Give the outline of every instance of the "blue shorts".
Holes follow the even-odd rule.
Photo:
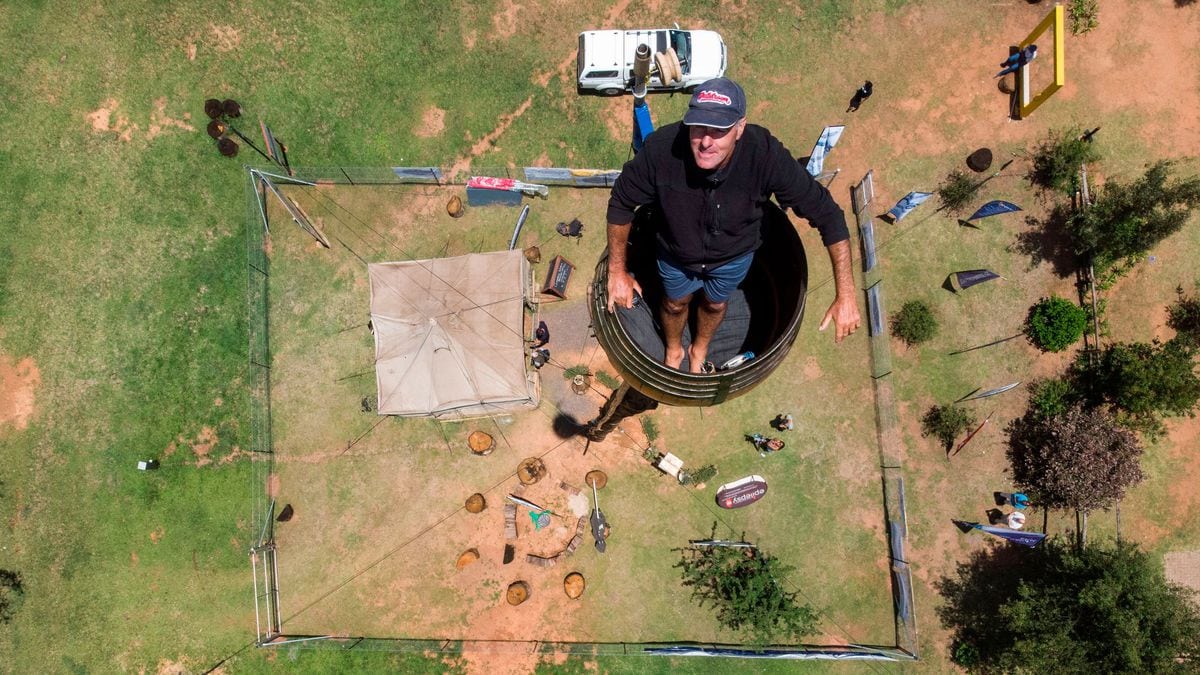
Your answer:
[[[719,267],[701,272],[687,269],[664,257],[658,259],[657,264],[667,297],[672,300],[680,300],[703,288],[708,300],[715,303],[725,302],[746,276],[754,256],[754,251],[728,261]]]

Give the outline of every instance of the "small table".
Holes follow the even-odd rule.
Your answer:
[[[656,465],[660,470],[669,475],[675,477],[678,481],[679,474],[683,467],[683,460],[668,452],[664,454]]]

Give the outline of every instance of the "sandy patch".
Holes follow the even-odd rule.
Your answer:
[[[165,534],[164,528],[160,527],[149,533],[149,537],[152,542],[156,544],[160,541]]]
[[[413,129],[413,134],[422,138],[429,138],[441,135],[445,128],[445,119],[446,111],[435,106],[431,106],[422,113],[421,122]]]
[[[154,101],[154,109],[151,113],[146,135],[147,139],[152,139],[162,134],[169,129],[178,129],[191,132],[195,131],[194,127],[188,123],[191,114],[184,112],[182,118],[176,119],[169,116],[166,112],[167,101],[166,97],[160,97]]]
[[[0,353],[0,429],[11,424],[18,430],[26,429],[30,419],[35,411],[35,392],[41,381],[40,372],[31,356],[15,361]]]
[[[209,24],[210,35],[214,43],[214,48],[217,52],[222,53],[228,52],[233,50],[240,46],[241,38],[240,30],[231,26]]]
[[[186,58],[190,61],[194,61],[197,55],[197,45],[194,43],[189,43],[185,48],[185,52]]]
[[[280,475],[273,473],[268,476],[266,488],[267,495],[272,498],[277,498],[279,494],[281,485]]]
[[[492,18],[492,22],[494,30],[494,38],[506,39],[511,37],[515,34],[520,23],[520,17],[523,6],[510,0],[505,0],[501,8]]]

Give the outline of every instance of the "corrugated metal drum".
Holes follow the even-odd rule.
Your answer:
[[[656,344],[648,345],[645,338],[646,327],[634,325],[638,320],[630,310],[620,310],[614,314],[607,312],[607,251],[600,257],[589,292],[589,310],[596,337],[620,376],[633,388],[659,402],[680,406],[711,406],[746,393],[768,377],[785,359],[798,332],[804,313],[808,276],[805,249],[795,228],[779,207],[769,203],[764,210],[763,244],[758,251],[743,287],[747,329],[743,338],[737,338],[731,353],[727,348],[724,357],[710,348],[710,359],[719,364],[727,357],[745,351],[753,351],[756,357],[742,365],[710,374],[693,374],[669,368],[661,362],[661,336]],[[647,308],[652,306],[656,316],[661,290],[651,288],[650,280],[657,284],[658,275],[654,265],[653,212],[643,207],[635,217],[628,256],[629,266],[645,290]],[[726,321],[735,312],[732,299]],[[658,348],[658,356],[649,352]]]

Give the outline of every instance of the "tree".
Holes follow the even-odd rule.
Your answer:
[[[1086,409],[1080,405],[1073,405],[1060,415],[1043,417],[1031,412],[1009,424],[1008,458],[1012,467],[1014,483],[1045,507],[1075,509],[1083,512],[1108,507],[1124,496],[1125,490],[1145,479],[1139,464],[1144,450],[1133,433],[1117,424],[1110,414],[1100,408]]]
[[[967,205],[975,196],[982,184],[961,171],[955,169],[947,177],[945,183],[938,188],[937,192],[942,204],[941,208],[953,213],[957,213],[963,211]]]
[[[923,417],[921,421],[923,436],[932,436],[938,438],[943,444],[947,452],[951,449],[956,438],[965,431],[973,427],[977,423],[974,415],[961,406],[950,404],[951,405],[935,406],[931,407]]]
[[[914,300],[905,303],[900,310],[892,316],[891,324],[892,332],[910,346],[926,342],[936,334],[938,326],[937,321],[930,307],[924,301]]]
[[[681,550],[682,559],[674,566],[682,569],[683,585],[692,588],[692,597],[702,605],[707,601],[716,608],[718,621],[727,628],[747,631],[753,644],[764,645],[784,639],[796,638],[815,633],[817,629],[818,613],[811,606],[797,602],[798,593],[787,591],[780,582],[795,570],[759,549],[708,546]]]
[[[1025,334],[1034,345],[1045,351],[1060,352],[1076,342],[1081,338],[1087,325],[1088,317],[1087,312],[1074,303],[1056,296],[1042,299],[1030,308],[1024,328]]]
[[[1101,189],[1095,202],[1090,208],[1073,212],[1066,223],[1077,254],[1092,257],[1097,275],[1112,271],[1118,274],[1164,239],[1180,229],[1200,205],[1200,178],[1196,177],[1170,182],[1171,163],[1160,161],[1147,170],[1144,176],[1126,185],[1110,179]]]
[[[996,547],[977,552],[968,563],[959,564],[955,575],[936,583],[946,603],[938,611],[943,625],[954,632],[956,662],[974,672],[1079,673],[1156,673],[1196,666],[1200,657],[1200,610],[1188,602],[1192,591],[1165,582],[1159,563],[1133,545],[1094,545],[1077,552],[1052,539],[1034,549]]]
[[[1161,417],[1191,415],[1200,397],[1200,380],[1195,373],[1194,348],[1179,339],[1164,343],[1119,343],[1107,346],[1095,364],[1082,357],[1076,363],[1077,379],[1086,386],[1089,402],[1095,405],[1107,403],[1117,409],[1119,418],[1133,428],[1155,435],[1162,432]]]
[[[1040,380],[1030,383],[1028,388],[1030,393],[1028,405],[1028,411],[1040,418],[1048,418],[1063,414],[1073,402],[1078,400],[1079,396],[1069,379],[1062,378]]]
[[[1081,165],[1098,160],[1100,156],[1094,143],[1082,140],[1082,131],[1077,126],[1062,131],[1051,132],[1035,150],[1030,171],[1027,177],[1032,183],[1040,187],[1070,194],[1074,192],[1079,182],[1079,174]]]
[[[1175,340],[1183,342],[1194,349],[1200,349],[1200,297],[1189,297],[1184,294],[1181,286],[1177,290],[1178,297],[1175,303],[1168,308],[1168,325],[1177,332]]]

